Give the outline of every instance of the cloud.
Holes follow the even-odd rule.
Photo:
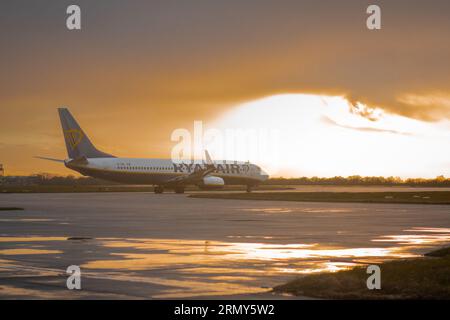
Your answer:
[[[61,11],[65,5],[49,3],[47,10],[38,10],[42,5],[32,6],[33,16],[22,15],[24,3],[9,3],[3,10],[11,27],[0,29],[0,36],[9,39],[9,43],[2,51],[0,85],[5,90],[4,101],[18,102],[26,96],[34,99],[79,102],[81,97],[95,105],[96,110],[117,109],[126,105],[141,111],[145,109],[161,110],[170,106],[174,112],[194,111],[200,105],[208,105],[209,115],[221,112],[226,105],[278,93],[305,93],[346,96],[355,107],[359,103],[390,112],[427,120],[450,118],[450,107],[446,104],[433,104],[407,103],[398,97],[434,91],[450,95],[450,42],[441,40],[450,38],[450,2],[437,0],[432,3],[416,0],[399,0],[380,3],[382,14],[382,30],[368,31],[365,24],[368,1],[353,0],[325,2],[250,0],[242,2],[222,2],[198,1],[194,3],[148,2],[127,3],[118,1],[79,2],[86,17],[86,24],[80,33],[68,33],[61,24]],[[353,110],[371,119],[370,110]]]
[[[367,119],[371,121],[376,121],[380,119],[381,115],[380,110],[378,109],[365,106],[358,102],[353,102],[353,103],[349,101],[350,112],[353,114],[358,115]]]
[[[397,100],[404,105],[410,106],[422,110],[427,110],[428,115],[433,118],[446,118],[450,117],[450,93],[439,93],[417,94],[404,94],[398,97]]]

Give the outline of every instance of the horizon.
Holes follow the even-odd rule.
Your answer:
[[[443,181],[450,180],[450,177],[443,175],[439,175],[435,177],[428,178],[422,177],[407,177],[403,178],[399,176],[365,176],[354,174],[355,175],[343,176],[296,176],[292,177],[274,176],[270,176],[269,180],[281,179],[286,180],[311,179],[333,179],[337,178],[348,179],[354,178],[367,179],[391,179],[402,182],[406,182],[408,180]],[[0,178],[15,177],[27,177],[44,176],[47,178],[68,178],[70,177],[78,179],[79,178],[84,178],[99,179],[92,177],[88,176],[84,176],[76,172],[70,171],[70,173],[65,175],[64,174],[48,172],[39,172],[31,173],[27,175],[7,175],[0,176]]]
[[[365,23],[367,3],[354,0],[323,4],[304,1],[279,3],[258,0],[258,11],[254,10],[255,2],[213,4],[206,1],[189,4],[101,1],[79,1],[83,17],[82,30],[68,31],[64,23],[68,1],[31,3],[11,2],[1,7],[5,25],[0,31],[0,37],[9,44],[2,49],[0,85],[3,89],[1,104],[0,161],[10,173],[17,175],[46,171],[62,174],[70,172],[62,165],[32,159],[36,156],[67,158],[56,108],[67,105],[97,147],[112,154],[130,157],[169,158],[176,144],[171,137],[177,129],[192,130],[196,120],[223,133],[230,128],[247,129],[277,130],[279,137],[269,143],[263,155],[249,156],[243,152],[232,153],[230,160],[248,160],[268,169],[269,174],[277,176],[347,176],[355,173],[366,176],[435,177],[441,175],[450,176],[450,68],[447,60],[450,55],[450,43],[441,39],[450,36],[450,21],[445,13],[450,11],[450,2],[438,1],[431,6],[419,1],[397,1],[383,4],[383,22],[381,30],[368,30]],[[220,159],[220,147],[211,146],[213,158]],[[414,43],[404,35],[415,34]],[[260,138],[259,144],[263,149],[266,140]],[[253,144],[247,141],[246,152]]]

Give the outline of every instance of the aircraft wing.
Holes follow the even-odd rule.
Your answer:
[[[168,185],[174,185],[193,184],[199,182],[201,179],[215,170],[215,168],[209,168],[207,167],[206,169],[198,170],[188,175],[180,176],[178,176],[169,180],[164,184]]]
[[[194,171],[188,175],[180,176],[178,176],[169,180],[164,184],[168,185],[177,185],[190,184],[194,184],[198,182],[204,177],[209,174],[215,171],[215,167],[208,152],[208,151],[205,150],[206,160],[206,165],[204,169]]]

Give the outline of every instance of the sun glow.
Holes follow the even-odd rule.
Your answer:
[[[450,121],[426,122],[387,113],[380,109],[370,108],[360,103],[353,107],[344,97],[297,94],[283,94],[269,97],[238,105],[211,125],[220,130],[239,129],[276,130],[277,136],[276,141],[266,141],[264,153],[252,154],[245,149],[231,155],[224,153],[223,158],[236,158],[243,161],[248,160],[262,165],[273,176],[347,176],[352,175],[375,176],[434,177],[441,175],[450,176]]]

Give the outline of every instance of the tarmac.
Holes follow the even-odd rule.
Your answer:
[[[271,288],[300,276],[316,272],[335,271],[358,265],[376,264],[386,260],[414,257],[450,243],[450,206],[441,205],[333,203],[199,199],[188,198],[187,194],[119,193],[49,193],[45,194],[0,194],[0,207],[24,207],[23,211],[0,211],[0,299],[199,299],[290,299],[295,297],[276,295],[270,292]],[[81,290],[67,290],[67,266],[78,265],[81,270]]]

